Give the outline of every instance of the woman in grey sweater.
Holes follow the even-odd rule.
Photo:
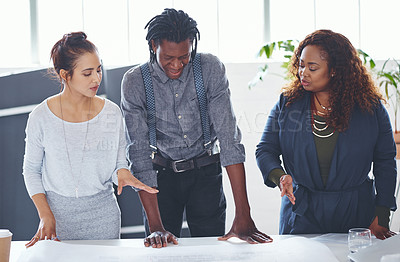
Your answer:
[[[102,67],[96,47],[86,39],[86,34],[82,32],[66,34],[54,46],[51,51],[54,72],[62,83],[62,91],[57,95],[47,98],[30,113],[26,129],[26,144],[23,171],[26,188],[36,207],[40,218],[40,223],[37,232],[26,246],[32,246],[39,240],[51,239],[56,240],[79,239],[108,239],[119,238],[121,225],[119,208],[114,194],[113,183],[118,184],[118,195],[124,186],[128,185],[154,193],[158,191],[143,184],[132,175],[128,168],[125,155],[126,141],[123,118],[119,107],[109,100],[96,96],[102,77]]]

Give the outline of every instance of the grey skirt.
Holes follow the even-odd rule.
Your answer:
[[[46,192],[47,200],[56,220],[56,231],[57,235],[60,240],[85,240],[108,239],[116,239],[120,238],[121,220],[121,213],[115,196],[112,189],[108,189],[91,196],[86,196],[77,198],[73,197],[65,197],[50,191]]]

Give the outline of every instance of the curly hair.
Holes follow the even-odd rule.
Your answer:
[[[350,117],[355,105],[357,105],[363,111],[372,113],[374,108],[380,101],[384,99],[378,88],[374,83],[371,76],[366,69],[358,55],[357,51],[346,37],[341,34],[328,30],[318,30],[306,36],[304,40],[300,42],[293,55],[289,67],[289,73],[293,80],[289,85],[283,88],[283,94],[288,97],[288,106],[307,92],[303,87],[299,75],[300,56],[304,48],[309,45],[314,45],[319,47],[323,51],[327,53],[327,60],[329,72],[335,72],[335,76],[330,79],[330,102],[332,109],[331,113],[327,117],[327,123],[340,132],[346,130],[348,126]]]

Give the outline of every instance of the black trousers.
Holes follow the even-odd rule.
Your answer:
[[[224,235],[225,230],[226,208],[226,199],[223,191],[222,178],[222,171],[220,163],[215,163],[208,166],[179,173],[175,173],[171,169],[155,166],[155,168],[158,172],[158,203],[162,221],[165,229],[180,238],[184,211],[186,211],[186,217],[191,237],[220,236]],[[144,211],[144,222],[147,236],[149,233],[147,218]]]

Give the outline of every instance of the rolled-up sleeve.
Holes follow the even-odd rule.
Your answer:
[[[205,81],[205,85],[208,89],[209,112],[211,125],[212,125],[214,129],[221,148],[220,160],[223,167],[245,162],[245,150],[243,144],[241,144],[241,132],[237,124],[230,97],[229,83],[226,74],[224,65],[214,56],[202,57],[202,67],[206,70],[202,77],[207,76],[209,77]]]
[[[152,152],[150,148],[149,143],[147,120],[147,112],[146,108],[144,87],[143,82],[139,68],[133,68],[125,73],[121,86],[121,107],[126,126],[127,142],[126,154],[129,161],[130,168],[135,177],[139,179],[143,183],[151,187],[157,187],[157,176],[153,168],[151,156]]]
[[[43,130],[41,129],[39,121],[36,118],[34,114],[30,114],[27,123],[26,129],[25,148],[25,152],[23,164],[23,175],[26,188],[30,197],[36,194],[41,193],[45,193],[42,180],[42,170],[44,153],[43,140]]]

